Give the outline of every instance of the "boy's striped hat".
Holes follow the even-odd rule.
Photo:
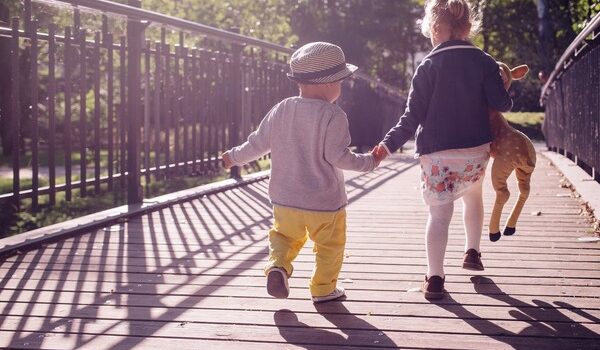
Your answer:
[[[321,84],[335,82],[342,80],[350,76],[359,68],[351,64],[346,63],[344,54],[342,50],[339,46],[325,42],[312,42],[301,47],[292,54],[290,61],[290,66],[291,72],[287,74],[288,78],[298,83],[311,84]]]

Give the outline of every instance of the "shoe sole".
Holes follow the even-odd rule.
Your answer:
[[[465,269],[475,271],[483,271],[484,269],[484,267],[483,266],[471,263],[463,263],[462,267]]]
[[[287,298],[289,295],[289,287],[286,286],[286,281],[284,276],[281,271],[270,271],[267,277],[267,290],[268,294],[276,298],[283,299]]]
[[[330,301],[337,300],[346,296],[345,291],[343,291],[340,295],[334,296],[327,296],[315,297],[311,297],[312,302],[316,304],[322,303]]]
[[[433,292],[423,291],[424,295],[425,298],[429,300],[438,300],[443,298],[445,294],[445,291],[439,292]]]
[[[342,295],[329,298],[324,299],[320,299],[314,300],[316,299],[312,298],[312,302],[316,304],[324,303],[327,302],[337,300],[341,298],[345,297],[345,294],[342,294]]]

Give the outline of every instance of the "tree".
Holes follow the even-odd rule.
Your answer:
[[[360,66],[363,72],[406,90],[413,72],[413,63],[411,59],[415,53],[424,49],[427,43],[417,29],[417,20],[422,16],[422,8],[418,1],[397,1],[341,0],[321,1],[299,0],[291,2],[294,6],[291,16],[292,31],[299,36],[299,45],[311,41],[329,41],[342,47],[349,61]]]
[[[512,66],[523,63],[528,64],[533,74],[530,78],[514,85],[513,93],[520,95],[515,101],[515,110],[528,110],[533,111],[541,109],[538,102],[542,82],[537,79],[538,72],[544,72],[546,76],[552,71],[558,59],[593,15],[600,11],[600,3],[588,0],[519,0],[480,0],[475,2],[475,6],[480,15],[482,22],[481,34],[476,38],[476,42],[487,52],[497,59],[502,61]]]
[[[206,0],[200,1],[192,0],[166,1],[142,0],[142,8],[193,21],[225,30],[229,30],[234,27],[239,28],[242,34],[265,40],[285,46],[289,46],[297,41],[297,37],[293,35],[289,23],[289,11],[288,0],[231,0],[227,1],[217,0]]]

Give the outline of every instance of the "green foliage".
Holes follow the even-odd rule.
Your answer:
[[[527,135],[530,139],[539,141],[544,140],[544,136],[542,132],[542,125],[544,118],[544,112],[511,112],[509,113],[503,113],[504,116],[513,127]]]
[[[289,0],[231,0],[227,1],[215,0],[205,0],[201,1],[193,0],[165,1],[145,0],[141,2],[143,8],[226,30],[234,28],[239,28],[242,34],[287,46],[296,42],[298,38],[292,34],[289,22]]]
[[[538,78],[538,73],[543,71],[548,75],[561,55],[588,21],[600,10],[600,5],[587,0],[543,0],[548,6],[548,20],[551,37],[546,40],[541,39],[538,30],[538,14],[536,4],[542,0],[478,0],[473,2],[483,22],[481,33],[475,40],[478,45],[497,59],[506,63],[511,66],[526,64],[530,67],[530,74],[525,80],[518,82],[511,88],[515,102],[514,111],[539,111],[539,92],[543,83]]]
[[[300,44],[312,41],[329,41],[340,45],[344,50],[348,61],[357,64],[363,72],[406,90],[409,81],[413,73],[414,53],[427,49],[427,43],[418,30],[416,23],[421,16],[422,9],[418,1],[378,1],[356,0],[320,1],[300,0],[292,2],[291,24],[294,33],[300,37]]]
[[[540,112],[511,112],[507,113],[503,113],[504,116],[509,122],[525,126],[530,125],[542,125],[544,118],[544,113]]]
[[[75,189],[74,199],[70,202],[65,201],[65,192],[57,193],[57,206],[47,206],[48,196],[40,196],[40,205],[41,209],[37,212],[33,212],[30,207],[30,200],[23,200],[21,212],[16,212],[10,202],[0,203],[0,238],[35,229],[104,210],[124,204],[122,196],[116,197],[114,192],[107,192],[107,185],[102,185],[102,194],[92,197],[80,198],[77,194],[79,190]],[[218,171],[200,176],[191,176],[171,178],[167,180],[155,181],[154,179],[146,185],[147,197],[156,196],[199,186],[213,182],[225,180],[229,177],[229,173],[221,169]],[[270,165],[270,160],[261,160],[242,169],[242,175],[268,169]],[[5,188],[9,193],[12,189],[12,180],[0,179],[0,194]],[[23,188],[31,188],[31,179],[23,179],[22,184]],[[41,178],[39,185],[43,186],[47,185],[47,181]],[[117,190],[117,193],[124,193],[124,190]]]

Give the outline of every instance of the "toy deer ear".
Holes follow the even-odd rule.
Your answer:
[[[516,67],[511,70],[511,75],[513,80],[520,80],[524,78],[527,74],[529,71],[529,69],[527,65],[521,65]]]

